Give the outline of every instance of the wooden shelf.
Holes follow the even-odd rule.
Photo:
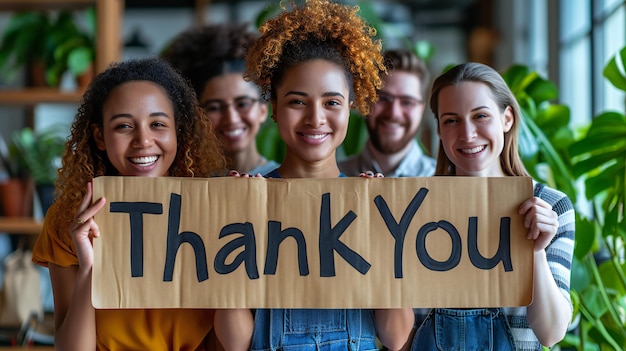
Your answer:
[[[39,235],[42,227],[42,222],[37,221],[30,217],[0,217],[0,232],[4,233],[15,234],[35,235]]]
[[[8,11],[12,12],[42,10],[82,9],[91,6],[95,6],[97,19],[95,70],[100,72],[106,69],[110,63],[119,61],[121,57],[122,45],[120,41],[125,0],[0,0],[0,11]],[[52,88],[21,88],[19,89],[0,89],[0,106],[34,106],[40,103],[81,103],[83,91],[62,91]],[[0,232],[14,234],[38,235],[43,224],[31,218],[0,217]],[[0,114],[0,121],[4,118]]]
[[[52,88],[24,88],[26,89],[14,90],[0,90],[0,104],[5,105],[34,105],[40,103],[79,103],[82,97],[82,91],[62,91]]]

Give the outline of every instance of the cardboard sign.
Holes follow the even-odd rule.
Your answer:
[[[520,204],[532,196],[532,180],[526,177],[480,178],[476,177],[287,179],[239,178],[191,178],[99,177],[94,180],[94,199],[106,197],[106,205],[95,217],[102,235],[94,240],[95,261],[93,272],[92,298],[95,308],[356,308],[441,307],[487,307],[528,305],[532,300],[533,242],[527,239],[522,216],[517,213]]]

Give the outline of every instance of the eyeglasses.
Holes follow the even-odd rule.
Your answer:
[[[221,100],[210,100],[205,102],[201,105],[205,110],[208,114],[213,114],[222,113],[228,110],[232,104],[237,112],[242,115],[247,114],[255,103],[256,103],[260,100],[251,97],[247,97],[239,97],[234,99],[232,103],[227,103]]]
[[[393,104],[396,99],[400,100],[400,106],[404,109],[411,109],[419,105],[423,104],[423,100],[414,97],[403,95],[395,95],[379,92],[378,95],[378,100],[375,104],[382,104],[389,105]]]

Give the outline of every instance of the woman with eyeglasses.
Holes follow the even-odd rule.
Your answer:
[[[246,30],[246,25],[221,24],[194,28],[184,31],[174,38],[162,53],[162,58],[168,61],[190,80],[201,104],[212,123],[215,132],[220,139],[229,168],[244,173],[264,175],[279,166],[277,162],[268,160],[259,153],[256,143],[256,137],[261,125],[267,118],[268,106],[260,96],[260,89],[252,82],[244,80],[242,75],[245,68],[245,54],[248,45],[255,40],[256,34]]]

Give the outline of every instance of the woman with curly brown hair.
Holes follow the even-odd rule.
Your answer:
[[[33,250],[33,262],[49,267],[54,296],[55,348],[65,350],[205,350],[204,339],[212,327],[214,310],[168,309],[95,310],[91,302],[93,255],[92,239],[100,235],[98,226],[92,217],[105,205],[106,199],[102,198],[92,203],[91,179],[98,176],[148,176],[206,177],[225,170],[225,162],[216,137],[192,89],[182,77],[166,63],[157,59],[142,59],[114,64],[95,78],[86,91],[71,128],[56,185],[57,198],[47,213],[42,231]]]
[[[279,166],[276,162],[263,157],[257,149],[256,138],[261,125],[267,118],[268,104],[260,98],[260,90],[254,83],[244,80],[245,58],[246,48],[253,42],[257,35],[247,29],[245,24],[217,24],[188,29],[175,37],[161,54],[162,58],[169,62],[190,80],[202,106],[205,110],[221,143],[228,161],[228,167],[242,172],[254,174],[264,174]]]
[[[266,176],[276,178],[325,178],[346,177],[339,170],[336,159],[336,150],[345,139],[351,106],[365,115],[381,84],[380,73],[385,70],[381,53],[381,43],[373,39],[374,31],[357,14],[358,8],[336,4],[326,0],[310,0],[301,5],[296,5],[260,26],[261,36],[249,49],[247,57],[247,76],[257,83],[273,105],[273,118],[286,145],[286,154],[281,166]],[[413,324],[413,313],[411,309],[378,310],[356,309],[257,309],[254,314],[254,323],[251,345],[251,350],[377,350],[376,337],[391,350],[400,349],[407,340]],[[220,340],[245,339],[234,326],[229,328],[220,320],[222,311],[217,311],[214,329]],[[239,317],[244,318],[250,314],[241,313]]]

